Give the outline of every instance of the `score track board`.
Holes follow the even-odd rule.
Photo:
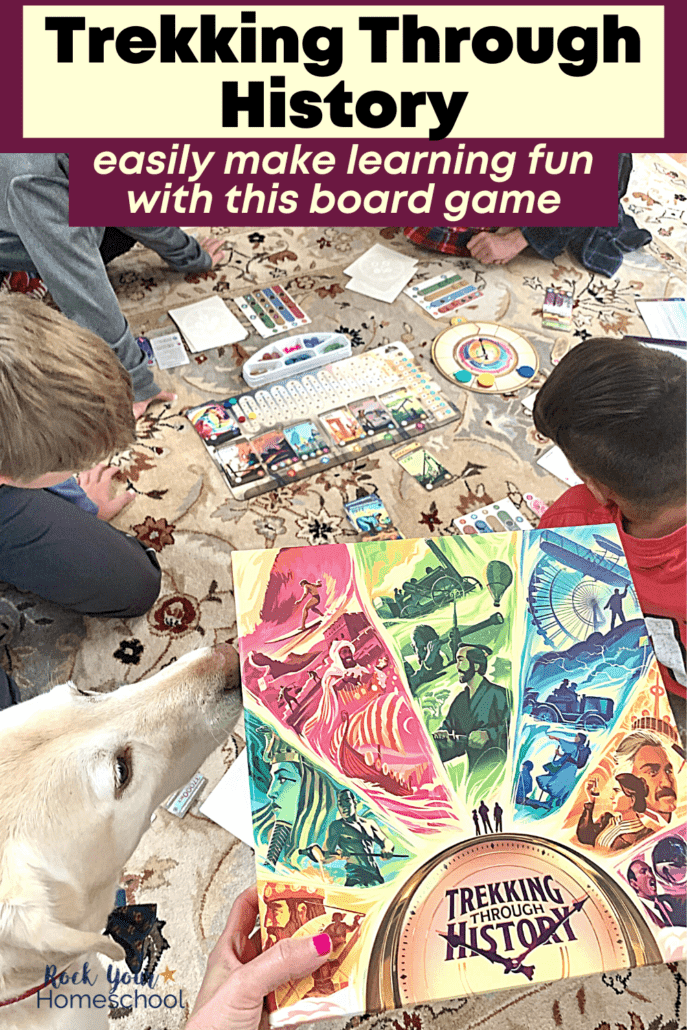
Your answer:
[[[325,469],[427,433],[459,417],[458,409],[445,397],[439,384],[420,368],[405,344],[395,342],[316,370],[220,401],[210,401],[184,411],[222,472],[234,497],[248,499],[321,472]]]
[[[536,350],[522,335],[513,330],[491,322],[459,321],[442,331],[433,341],[432,358],[438,369],[446,378],[470,390],[482,393],[504,393],[519,389],[529,383],[538,370],[539,362]]]

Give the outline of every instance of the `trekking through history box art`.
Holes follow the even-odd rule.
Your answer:
[[[565,529],[240,552],[233,554],[263,949],[291,936],[330,934],[332,957],[310,977],[281,986],[270,999],[272,1025],[374,1011],[508,987],[677,959],[685,955],[685,754],[614,526]]]

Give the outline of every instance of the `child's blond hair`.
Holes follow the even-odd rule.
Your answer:
[[[135,438],[132,390],[128,373],[105,342],[95,335],[39,301],[18,295],[0,299],[0,474],[19,483],[28,483],[50,472],[65,471],[64,475],[89,468],[131,444]]]

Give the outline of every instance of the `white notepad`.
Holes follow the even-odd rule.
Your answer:
[[[646,300],[637,300],[636,305],[644,322],[651,336],[660,339],[687,342],[687,303],[683,297]]]
[[[169,310],[169,314],[180,330],[190,351],[199,352],[232,344],[245,339],[249,335],[247,331],[219,297],[214,296],[205,300],[178,308]]]
[[[417,260],[377,244],[362,255],[343,271],[353,278],[346,284],[348,289],[388,303],[393,302],[414,276],[417,264]]]

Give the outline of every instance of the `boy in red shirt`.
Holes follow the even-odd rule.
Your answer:
[[[539,391],[532,413],[537,431],[556,442],[583,483],[566,491],[541,517],[540,528],[615,523],[668,692],[676,722],[684,734],[686,682],[686,563],[687,553],[685,455],[685,426],[687,362],[674,354],[645,346],[629,337],[622,339],[591,338],[567,353]]]

